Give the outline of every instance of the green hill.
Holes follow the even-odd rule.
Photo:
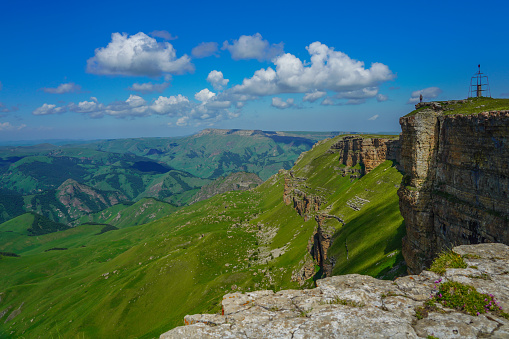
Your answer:
[[[343,218],[344,224],[328,218],[323,226],[334,230],[328,256],[336,261],[332,274],[365,272],[378,277],[399,263],[400,239],[402,235],[402,220],[397,207],[393,203],[401,176],[389,160],[359,179],[343,175],[336,155],[328,150],[341,136],[321,143],[302,155],[292,172],[302,185],[298,186],[306,195],[320,196],[322,206],[302,217],[291,204],[285,202],[290,173],[282,170],[253,190],[228,192],[180,209],[170,215],[144,225],[132,226],[101,233],[105,225],[82,225],[67,230],[34,237],[23,236],[19,241],[4,244],[2,251],[20,253],[22,257],[3,257],[0,261],[1,310],[8,309],[0,323],[0,336],[108,338],[129,337],[152,338],[182,323],[183,315],[199,313],[213,313],[219,311],[221,298],[227,292],[311,287],[320,273],[308,245],[313,243],[318,228],[314,216],[333,215]],[[358,210],[348,207],[356,197],[367,201]],[[345,259],[340,249],[346,237],[350,254]],[[113,208],[110,215],[104,215],[105,222],[115,217]],[[311,264],[311,273],[302,271]],[[19,316],[11,315],[19,309]]]
[[[169,215],[177,210],[177,207],[168,203],[151,198],[145,198],[133,204],[127,204],[121,203],[96,213],[81,217],[79,220],[80,223],[96,223],[107,224],[122,228],[144,224],[157,220]]]
[[[109,196],[116,195],[118,202],[127,200],[134,201],[151,197],[165,201],[177,206],[182,206],[191,202],[201,187],[222,176],[241,171],[255,173],[265,180],[282,168],[289,169],[302,151],[308,151],[316,140],[326,137],[332,133],[318,133],[298,132],[294,133],[230,130],[205,130],[193,136],[182,138],[152,138],[105,140],[89,143],[58,146],[47,144],[19,147],[0,147],[0,223],[28,211],[35,211],[55,221],[73,225],[79,217],[110,207]],[[59,189],[69,180],[87,186],[96,192],[93,199],[81,196],[71,196],[68,200],[77,199],[85,203],[73,208],[60,200]]]

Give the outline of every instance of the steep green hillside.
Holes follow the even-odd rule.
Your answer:
[[[208,184],[203,186],[200,190],[193,198],[192,203],[204,200],[218,194],[228,192],[228,191],[245,190],[256,187],[263,182],[256,174],[252,173],[240,172],[232,173],[225,177],[220,177],[216,179],[212,182]]]
[[[94,223],[107,224],[122,228],[144,224],[156,220],[160,219],[176,211],[177,207],[168,203],[151,198],[145,198],[133,204],[129,204],[121,203],[96,213],[85,216],[79,219],[79,223]]]
[[[24,205],[24,201],[22,195],[12,191],[0,188],[0,223],[6,221],[24,213],[25,212]]]
[[[306,220],[297,213],[293,205],[285,202],[289,172],[281,171],[251,191],[225,193],[180,209],[168,216],[147,224],[122,228],[101,233],[105,226],[86,224],[67,230],[3,243],[2,251],[18,253],[21,257],[3,257],[0,261],[0,312],[8,310],[0,319],[0,336],[107,338],[131,337],[152,338],[182,323],[183,315],[219,311],[221,298],[226,292],[312,287],[314,274],[319,272],[308,249],[309,243],[313,243],[317,223],[312,217]],[[342,269],[341,253],[337,252],[334,273],[369,271],[373,275],[381,274],[378,266],[390,267],[392,258],[397,256],[399,247],[394,248],[386,239],[399,236],[400,226],[390,211],[382,214],[382,199],[396,194],[390,187],[399,175],[388,161],[359,180],[341,176],[336,154],[327,152],[337,138],[322,143],[303,155],[294,170],[294,176],[301,176],[310,192],[322,194],[324,201],[319,209],[344,217],[345,225],[336,224],[336,237],[341,245],[342,234],[346,232],[351,253]],[[352,196],[361,196],[371,201],[352,213],[343,207]],[[362,245],[354,242],[353,236],[369,240],[370,249],[362,251]],[[107,220],[115,215],[114,208]]]
[[[314,216],[322,216],[322,231],[331,235],[331,244],[327,251],[328,259],[327,264],[333,264],[332,275],[360,273],[378,277],[392,277],[405,272],[401,250],[401,240],[404,235],[404,222],[399,211],[397,191],[403,175],[396,169],[394,162],[388,160],[360,179],[349,175],[346,166],[337,163],[338,154],[328,150],[340,137],[318,144],[301,159],[297,162],[292,171],[293,177],[302,180],[297,180],[296,188],[310,197],[319,197],[321,202],[319,210],[310,214]],[[394,271],[388,272],[394,265],[398,265]]]

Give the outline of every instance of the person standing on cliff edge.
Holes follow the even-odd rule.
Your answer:
[[[422,103],[423,97],[422,93],[421,95],[420,93],[420,103]]]

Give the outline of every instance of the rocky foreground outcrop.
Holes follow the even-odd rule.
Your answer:
[[[429,265],[432,259],[444,249],[463,244],[474,244],[488,242],[497,242],[509,244],[509,145],[507,141],[509,134],[509,111],[495,111],[469,115],[455,114],[449,116],[439,103],[428,103],[419,113],[399,119],[403,131],[400,137],[401,145],[401,161],[405,174],[401,187],[398,193],[400,200],[400,211],[405,220],[407,235],[403,242],[403,253],[410,273],[417,273]]]
[[[509,320],[489,313],[473,316],[437,304],[438,308],[426,314],[419,314],[419,309],[437,290],[437,285],[452,281],[475,287],[478,292],[492,294],[505,311],[509,310],[509,247],[502,244],[459,245],[452,250],[462,256],[468,267],[464,269],[447,269],[442,276],[426,270],[420,274],[398,278],[394,281],[377,280],[371,277],[355,274],[325,278],[317,281],[317,288],[308,290],[260,291],[245,294],[235,293],[224,295],[222,303],[222,314],[187,315],[184,320],[186,326],[178,327],[161,335],[160,339],[181,338],[347,338],[357,337],[380,338],[425,338],[429,336],[441,338],[474,338],[478,337],[509,338]]]

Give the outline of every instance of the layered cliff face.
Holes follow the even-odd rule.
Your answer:
[[[431,105],[414,115],[401,118],[401,163],[406,173],[399,191],[401,213],[405,220],[407,235],[403,242],[403,253],[411,273],[416,273],[428,266],[433,258],[441,251],[456,245],[489,242],[501,242],[509,245],[509,150],[507,137],[509,136],[509,111],[494,111],[468,115],[446,115],[441,105]]]
[[[393,169],[387,173],[388,167],[377,171],[373,170],[388,160],[399,160],[399,140],[394,138],[373,138],[357,136],[345,136],[316,144],[311,152],[300,157],[301,160],[305,156],[308,160],[297,161],[296,166],[290,171],[281,171],[285,179],[283,200],[286,205],[291,205],[305,221],[315,219],[316,225],[313,236],[308,245],[308,250],[320,271],[315,275],[312,264],[307,262],[297,276],[303,281],[311,277],[331,276],[337,260],[343,265],[359,254],[359,243],[355,244],[354,233],[359,231],[360,227],[346,224],[359,218],[375,204],[379,194],[384,194],[390,191],[396,199],[396,185],[388,183],[394,180],[399,184]],[[360,222],[366,229],[364,237],[379,232],[370,229],[373,225],[367,226],[367,222]],[[334,254],[329,254],[329,250],[334,244],[336,238],[341,240],[335,244]],[[371,179],[365,177],[372,172],[375,173]],[[388,185],[387,189],[380,189],[379,185]],[[383,197],[386,202],[392,199]],[[354,227],[357,231],[349,230]],[[340,230],[341,234],[336,233]]]
[[[359,173],[364,176],[386,160],[394,160],[398,162],[399,149],[400,145],[398,139],[378,138],[365,138],[354,136],[347,136],[340,140],[331,147],[330,151],[332,152],[339,153],[339,163],[347,166],[348,167],[354,167],[359,164],[361,168]]]

